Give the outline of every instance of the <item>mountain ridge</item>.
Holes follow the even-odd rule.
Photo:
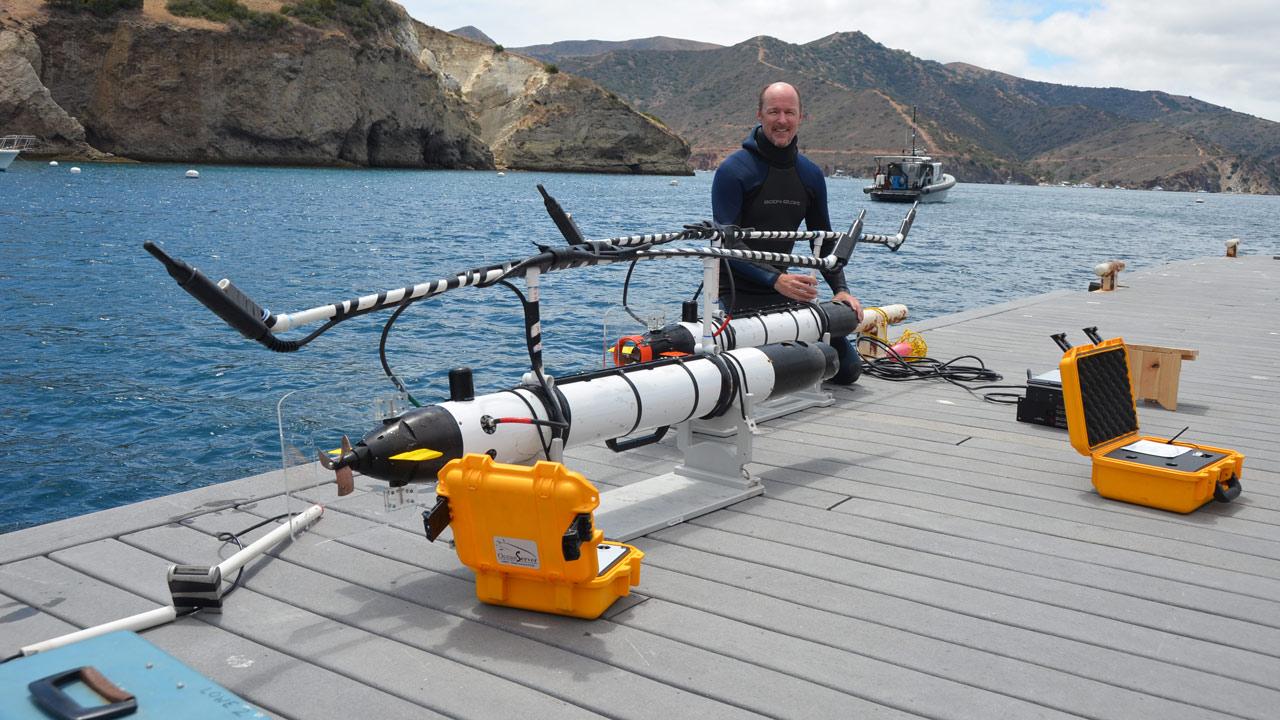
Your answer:
[[[572,40],[514,48],[511,50],[548,62],[557,62],[564,58],[589,56],[617,50],[656,51],[687,50],[702,50],[724,47],[717,44],[663,36],[653,36],[647,38],[619,41],[587,40]]]
[[[865,174],[870,171],[872,155],[901,152],[914,106],[918,114],[917,128],[932,153],[961,181],[1082,182],[1128,186],[1280,193],[1280,125],[1193,98],[1158,91],[1078,87],[1025,79],[965,63],[942,64],[887,47],[859,31],[834,33],[800,45],[761,35],[732,46],[695,51],[615,50],[592,56],[563,58],[560,63],[565,70],[589,77],[643,111],[658,116],[689,141],[699,167],[712,167],[736,147],[754,120],[754,96],[764,84],[784,78],[802,89],[807,117],[800,139],[807,153],[824,166]],[[1115,144],[1122,136],[1130,145]]]

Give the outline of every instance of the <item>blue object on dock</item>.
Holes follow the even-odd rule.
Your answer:
[[[133,632],[119,631],[63,647],[0,664],[0,706],[6,719],[27,720],[110,718],[145,720],[182,718],[186,720],[223,720],[227,718],[265,718],[266,714],[182,663]],[[87,679],[83,669],[94,669],[115,688],[103,688],[90,672]]]

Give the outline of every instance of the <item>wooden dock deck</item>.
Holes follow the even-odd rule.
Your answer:
[[[894,383],[868,378],[837,392],[837,404],[762,424],[751,468],[767,481],[765,495],[637,540],[645,555],[641,585],[594,622],[480,605],[470,575],[447,545],[426,542],[417,510],[387,515],[370,482],[352,497],[336,499],[331,486],[312,492],[328,509],[314,529],[251,566],[221,615],[202,613],[144,633],[146,638],[273,715],[292,718],[705,718],[738,717],[871,718],[1276,718],[1280,713],[1280,264],[1268,256],[1188,261],[1123,275],[1117,293],[1058,292],[917,323],[936,358],[975,354],[1012,382],[1055,367],[1060,354],[1048,335],[1097,325],[1104,337],[1200,350],[1197,361],[1183,364],[1178,412],[1140,404],[1141,429],[1167,437],[1190,424],[1183,438],[1236,449],[1246,455],[1243,495],[1231,504],[1212,503],[1187,516],[1105,500],[1091,490],[1088,460],[1070,449],[1065,431],[1015,422],[1013,407],[985,403],[942,381]],[[284,510],[280,478],[272,473],[0,536],[0,648],[5,656],[25,644],[168,603],[164,569],[172,562],[211,563],[229,552],[213,534],[240,529]],[[570,451],[571,465],[606,489],[669,470],[676,450],[662,443],[615,456],[602,446]]]

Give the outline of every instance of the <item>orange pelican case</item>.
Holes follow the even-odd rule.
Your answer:
[[[1236,451],[1185,442],[1172,443],[1172,447],[1186,449],[1175,457],[1164,457],[1166,448],[1148,446],[1149,452],[1129,447],[1142,441],[1168,447],[1166,439],[1138,435],[1138,421],[1126,347],[1120,338],[1069,348],[1059,363],[1070,442],[1077,451],[1092,458],[1092,482],[1100,496],[1187,514],[1214,498],[1226,503],[1240,494],[1244,456]]]
[[[584,476],[555,462],[539,461],[533,467],[499,463],[485,454],[470,454],[447,463],[438,474],[437,494],[448,499],[455,548],[461,561],[475,571],[477,598],[487,603],[591,619],[598,617],[617,599],[629,594],[630,587],[639,583],[643,552],[630,545],[603,541],[603,532],[593,526],[593,513],[599,504],[599,492]]]

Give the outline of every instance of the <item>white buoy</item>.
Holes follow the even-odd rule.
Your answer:
[[[59,165],[59,164],[55,159],[54,161],[50,161],[49,165],[55,167]]]
[[[497,174],[498,177],[505,177],[505,172],[501,171],[498,171]]]
[[[198,179],[200,175],[198,171],[194,169],[190,169],[185,172],[185,177],[191,179]]]
[[[673,186],[677,186],[679,185],[679,181],[674,179],[669,182],[669,185]]]
[[[82,170],[78,167],[73,167],[68,171],[72,174],[80,174]]]

